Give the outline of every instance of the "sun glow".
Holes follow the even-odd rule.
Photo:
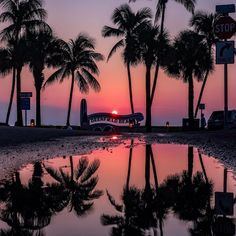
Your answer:
[[[117,115],[119,113],[115,110],[113,110],[112,113],[113,114]]]

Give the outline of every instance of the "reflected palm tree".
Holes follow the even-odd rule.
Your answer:
[[[193,221],[193,228],[190,228],[189,231],[191,235],[210,235],[213,218],[213,211],[210,206],[210,200],[212,196],[213,190],[213,186],[212,182],[208,180],[203,162],[199,152],[199,157],[201,160],[201,165],[203,169],[203,172],[198,172],[193,175],[193,157],[194,159],[193,151],[193,147],[189,146],[188,149],[188,169],[179,175],[169,176],[165,181],[166,184],[172,192],[172,196],[176,196],[172,200],[172,206],[173,212],[177,215],[179,219],[186,221]]]
[[[5,183],[1,189],[1,192],[5,194],[3,194],[0,200],[2,204],[0,212],[0,219],[5,222],[10,226],[10,229],[0,231],[0,236],[7,235],[15,235],[19,236],[23,235],[42,236],[44,235],[43,228],[50,224],[51,220],[51,217],[64,208],[66,197],[65,193],[62,188],[58,188],[61,186],[51,185],[44,186],[42,179],[43,171],[40,163],[38,162],[34,164],[34,169],[32,177],[29,181],[27,185],[23,185],[21,181],[19,172],[16,172],[11,181]]]
[[[76,168],[74,167],[73,159],[71,155],[69,158],[70,162],[70,173],[65,173],[61,167],[58,171],[50,167],[45,166],[45,168],[49,174],[53,179],[57,181],[56,185],[62,188],[66,191],[67,199],[66,205],[69,209],[69,211],[74,211],[77,216],[81,216],[87,213],[92,210],[93,204],[93,200],[97,199],[104,193],[100,190],[96,190],[95,188],[97,184],[98,180],[98,176],[94,176],[100,165],[100,160],[95,160],[89,163],[88,158],[84,157],[81,158]]]
[[[165,193],[167,193],[165,184],[158,186],[158,182],[156,168],[153,154],[151,145],[146,145],[145,166],[145,185],[144,189],[139,189],[135,186],[129,187],[129,184],[132,154],[132,144],[131,146],[129,156],[129,164],[127,180],[126,186],[123,190],[121,200],[122,200],[122,204],[117,203],[110,193],[107,190],[107,195],[110,203],[115,209],[119,213],[115,215],[102,214],[101,219],[101,223],[104,225],[113,225],[111,235],[145,235],[145,232],[151,234],[158,235],[158,226],[160,229],[160,235],[163,235],[163,223],[168,213],[170,205],[166,200]],[[152,165],[153,173],[154,177],[155,187],[151,186],[150,180],[151,170]],[[133,144],[133,141],[130,142]]]

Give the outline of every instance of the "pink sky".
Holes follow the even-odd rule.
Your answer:
[[[102,38],[101,34],[101,30],[104,25],[111,25],[110,17],[115,7],[128,2],[128,0],[88,0],[84,1],[80,0],[46,0],[45,7],[48,12],[48,22],[56,32],[56,35],[66,40],[76,37],[81,32],[86,32],[92,37],[96,39],[97,47],[97,51],[107,56],[109,51],[114,43],[118,39],[108,38]],[[92,91],[86,96],[82,95],[76,87],[74,92],[71,119],[71,124],[79,124],[79,108],[81,99],[86,97],[88,104],[88,109],[89,113],[101,111],[105,111],[109,112],[115,109],[121,114],[126,114],[130,112],[127,78],[126,71],[119,52],[107,63],[106,61],[99,63],[100,73],[98,79],[101,85],[102,89],[100,93],[95,93]],[[169,78],[161,71],[158,83],[157,92],[153,106],[153,115],[152,119],[154,125],[163,125],[167,120],[174,125],[180,125],[183,117],[187,117],[187,84],[173,78]],[[69,88],[69,80],[61,84],[55,84],[45,89],[42,93],[42,124],[64,124],[66,119],[66,112],[68,104]],[[206,117],[207,119],[213,110],[223,110],[223,65],[216,65],[215,72],[211,75],[207,84],[203,101],[206,105]],[[167,6],[167,13],[165,25],[173,37],[180,31],[188,27],[188,21],[191,16],[182,6],[170,0]],[[135,111],[145,113],[145,71],[142,65],[132,69]],[[11,78],[7,77],[0,80],[0,122],[5,120],[8,99],[10,92],[10,86]],[[32,75],[25,69],[22,75],[22,91],[33,91],[32,106],[32,110],[28,112],[29,118],[35,118],[35,96]],[[229,108],[236,108],[236,65],[229,65]],[[197,10],[205,10],[209,12],[214,12],[216,4],[228,4],[234,2],[227,2],[220,0],[198,0]],[[147,6],[151,8],[155,11],[156,1],[139,0],[135,3],[130,4],[134,10]],[[195,83],[195,99],[199,93],[200,83]],[[15,120],[15,107],[13,107],[11,118],[12,125]],[[46,77],[50,74],[49,70],[45,72]],[[232,17],[236,18],[236,14],[231,14]],[[234,36],[231,40],[236,40]]]

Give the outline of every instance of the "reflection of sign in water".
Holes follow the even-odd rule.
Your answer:
[[[220,41],[216,43],[216,64],[233,64],[234,62],[234,41]]]
[[[233,206],[234,204],[233,193],[215,192],[215,213],[219,215],[233,215]]]
[[[232,221],[232,219],[224,217],[217,217],[213,225],[213,231],[215,236],[233,236],[235,233],[235,226]]]

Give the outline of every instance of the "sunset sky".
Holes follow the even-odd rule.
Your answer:
[[[81,32],[85,32],[96,40],[96,49],[106,57],[117,39],[111,38],[103,38],[101,35],[101,30],[104,25],[112,25],[110,18],[114,9],[124,3],[129,2],[127,0],[45,0],[45,8],[48,12],[48,17],[47,21],[57,35],[65,40],[73,39]],[[79,124],[79,116],[80,100],[86,97],[88,104],[88,112],[111,112],[116,109],[120,115],[130,113],[127,77],[126,71],[119,52],[111,58],[108,64],[106,61],[99,63],[100,74],[98,78],[102,89],[100,93],[95,93],[91,90],[87,96],[80,93],[77,86],[74,91],[71,119],[71,124]],[[183,117],[187,117],[187,85],[180,80],[170,78],[161,71],[158,81],[157,90],[153,106],[152,113],[153,125],[164,125],[167,120],[172,125],[180,125]],[[69,80],[62,84],[56,83],[45,89],[42,93],[42,124],[65,124],[69,93],[69,87],[70,85]],[[215,70],[210,76],[202,102],[206,104],[206,117],[207,119],[213,110],[223,110],[223,65],[216,65]],[[167,5],[167,9],[165,25],[173,38],[182,30],[188,28],[188,22],[191,16],[184,7],[170,0]],[[132,75],[134,98],[134,107],[136,112],[145,112],[145,71],[143,66],[140,65],[132,69]],[[4,78],[0,78],[0,123],[5,121],[6,112],[10,91],[11,81],[11,77],[9,76]],[[32,110],[28,112],[30,119],[35,117],[35,92],[31,73],[26,68],[22,75],[22,91],[33,91],[32,106]],[[229,65],[229,109],[236,109],[236,65]],[[235,3],[235,0],[226,1],[218,0],[198,0],[196,10],[205,10],[209,12],[214,12],[216,4],[226,4]],[[151,1],[147,0],[137,0],[136,4],[131,2],[130,6],[135,10],[149,6],[155,14],[156,0]],[[195,101],[199,93],[200,84],[195,82]],[[10,122],[13,125],[15,121],[15,105],[12,111]],[[45,70],[45,77],[48,77],[52,71]],[[236,14],[231,14],[232,17],[236,19]],[[231,40],[236,40],[234,36]]]

